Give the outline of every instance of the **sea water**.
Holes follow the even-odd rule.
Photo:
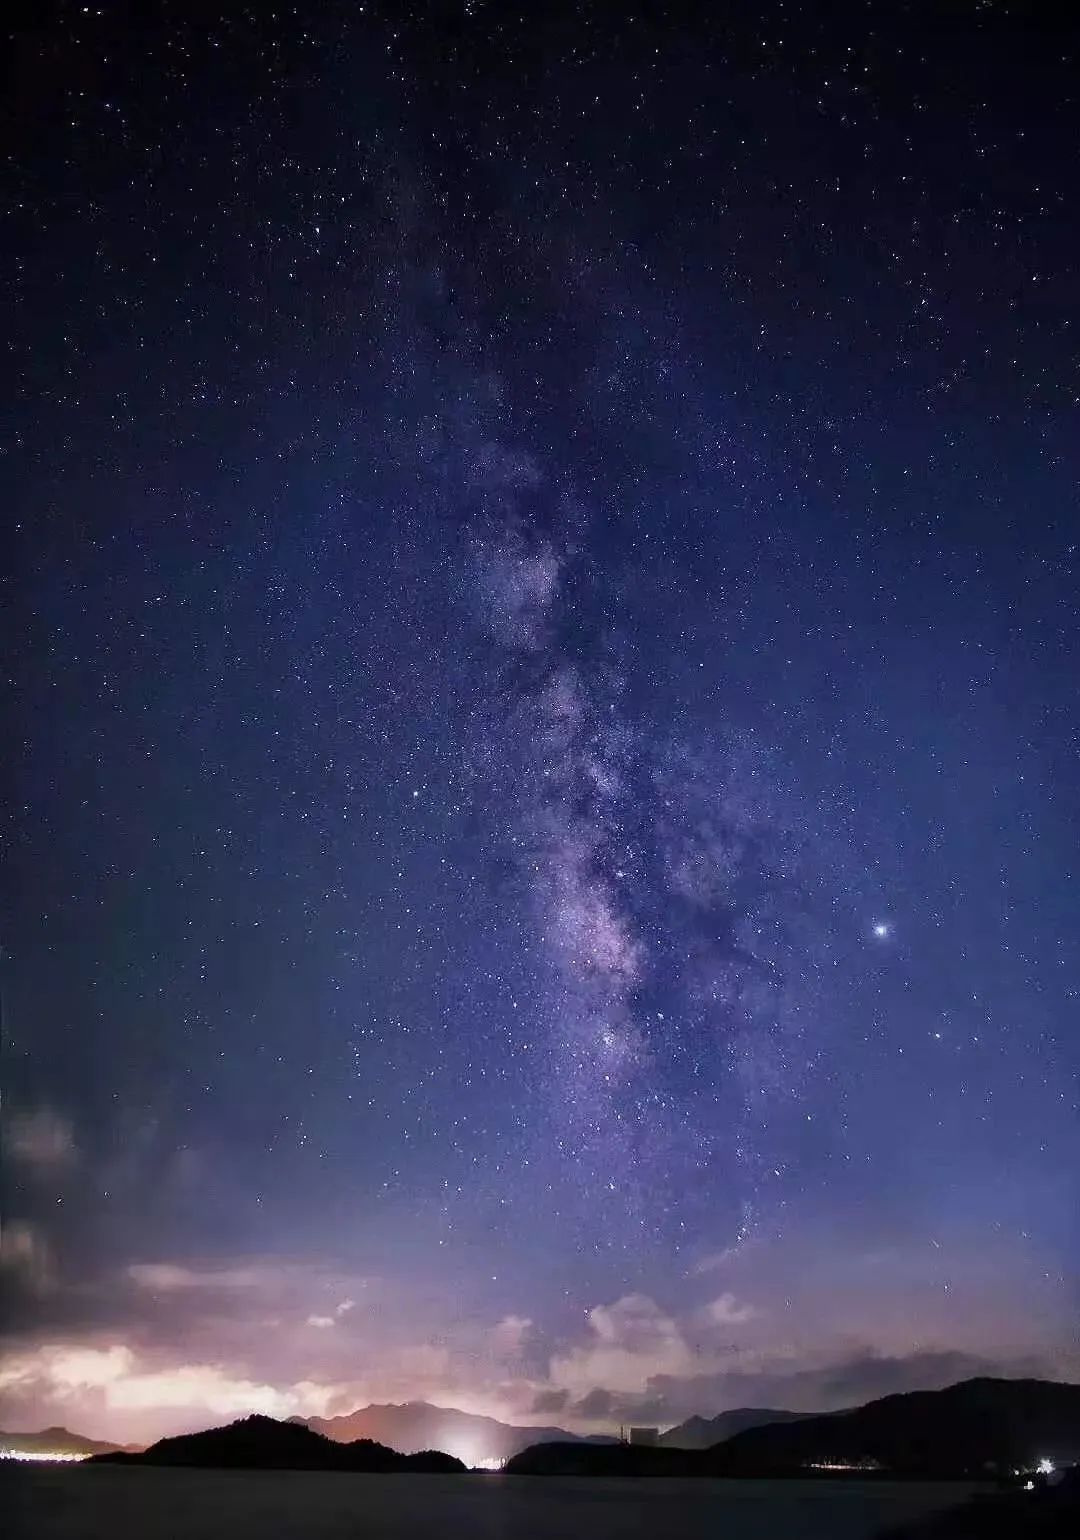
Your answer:
[[[561,1540],[767,1540],[869,1540],[889,1528],[963,1502],[974,1488],[947,1483],[564,1478],[225,1471],[95,1466],[33,1467],[6,1465],[0,1471],[0,1506],[7,1534],[15,1540],[343,1540],[381,1540],[387,1536],[423,1540]]]

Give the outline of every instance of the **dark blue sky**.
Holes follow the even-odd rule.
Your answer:
[[[14,38],[17,118],[5,498],[14,531],[10,853],[5,926],[5,1424],[61,1420],[134,1438],[241,1409],[319,1411],[414,1395],[528,1421],[667,1421],[741,1402],[822,1406],[989,1369],[1078,1374],[1078,826],[1077,37],[1038,6],[775,5],[750,21],[711,7],[544,7],[542,17],[478,4],[326,6],[275,18],[186,7],[52,6]]]

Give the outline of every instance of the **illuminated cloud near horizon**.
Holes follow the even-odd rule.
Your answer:
[[[264,1259],[207,1271],[145,1263],[132,1281],[144,1292],[152,1279],[172,1281],[162,1316],[144,1324],[136,1341],[120,1326],[101,1324],[87,1341],[54,1339],[8,1352],[0,1365],[0,1397],[9,1423],[64,1423],[122,1439],[142,1439],[255,1411],[273,1415],[341,1415],[373,1402],[423,1400],[515,1422],[556,1420],[571,1428],[604,1429],[615,1419],[671,1420],[736,1404],[779,1404],[801,1409],[848,1404],[875,1394],[982,1373],[1043,1374],[1053,1372],[1061,1302],[1038,1259],[1022,1268],[1003,1244],[994,1260],[995,1292],[980,1284],[985,1257],[976,1247],[925,1246],[918,1263],[887,1253],[852,1259],[850,1244],[840,1249],[841,1273],[829,1267],[811,1233],[800,1241],[760,1240],[705,1258],[681,1307],[641,1290],[592,1304],[575,1326],[555,1337],[524,1313],[437,1331],[437,1341],[418,1340],[415,1311],[400,1287],[380,1291],[372,1312],[342,1293],[322,1312],[310,1308],[331,1282],[316,1268],[291,1264],[285,1297],[279,1268]],[[942,1277],[964,1295],[979,1286],[982,1300],[957,1326]],[[903,1307],[918,1298],[926,1341],[912,1345]],[[120,1286],[108,1291],[117,1322],[130,1317]],[[1057,1356],[1057,1372],[1078,1371],[1080,1363]],[[1015,1312],[1018,1297],[1030,1303],[1026,1318]]]
[[[2,1146],[10,1158],[40,1176],[46,1176],[71,1165],[78,1157],[73,1128],[70,1120],[48,1105],[29,1109],[19,1109],[5,1113],[2,1120]]]

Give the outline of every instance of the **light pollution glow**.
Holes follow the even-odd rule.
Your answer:
[[[11,1460],[22,1462],[47,1463],[80,1463],[89,1457],[85,1454],[72,1452],[50,1451],[31,1451],[0,1448],[0,1461]]]

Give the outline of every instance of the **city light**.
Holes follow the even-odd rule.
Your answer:
[[[80,1462],[86,1459],[86,1455],[79,1453],[55,1451],[35,1451],[19,1450],[0,1447],[0,1460],[13,1460],[23,1462],[62,1463],[73,1463]]]
[[[855,1461],[846,1461],[838,1459],[806,1462],[804,1468],[818,1471],[835,1472],[866,1471],[881,1469],[878,1461],[868,1458]]]
[[[482,1455],[475,1444],[454,1439],[452,1435],[441,1440],[441,1446],[447,1453],[460,1460],[469,1469],[496,1472],[502,1469],[504,1461],[501,1459]]]

